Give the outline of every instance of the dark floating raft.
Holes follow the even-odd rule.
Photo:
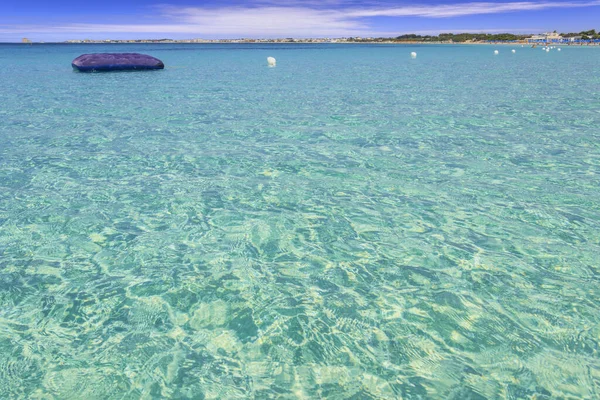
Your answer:
[[[148,55],[136,53],[95,53],[91,54],[84,54],[74,59],[71,66],[76,70],[84,72],[107,71],[142,70],[147,70],[164,69],[164,65],[162,61],[154,57]]]

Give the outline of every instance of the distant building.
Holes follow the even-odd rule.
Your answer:
[[[559,34],[555,32],[550,32],[552,33],[544,33],[536,35],[533,35],[532,37],[525,39],[529,42],[560,42],[563,38]]]
[[[24,43],[31,44],[32,43],[30,39],[26,38],[22,38],[22,43]]]

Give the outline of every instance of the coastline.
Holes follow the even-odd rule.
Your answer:
[[[51,42],[30,42],[26,43],[18,42],[0,42],[0,44],[26,45],[27,46],[44,44],[49,45],[80,45],[84,44],[93,45],[146,44],[164,45],[169,44],[198,45],[199,44],[207,45],[216,44],[252,44],[256,45],[281,44],[297,45],[308,44],[329,44],[336,45],[360,44],[401,45],[494,45],[507,46],[542,47],[547,45],[565,47],[600,47],[600,43],[532,43],[523,41],[513,42],[485,42],[481,41],[473,42],[424,41],[348,41],[350,40],[338,41],[313,39],[305,40],[283,41],[271,40],[259,41],[231,40],[226,39],[222,40],[200,41],[182,40],[162,41],[150,40],[122,40],[100,41],[73,41]]]

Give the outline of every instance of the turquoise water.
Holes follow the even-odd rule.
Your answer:
[[[600,398],[600,74],[600,49],[572,48],[546,53],[540,49],[479,46],[306,45],[0,45],[0,399],[207,399],[266,398],[391,399]],[[71,71],[70,61],[84,52],[132,52],[148,53],[165,61],[164,71],[83,74]],[[267,68],[266,56],[277,57],[277,68]]]

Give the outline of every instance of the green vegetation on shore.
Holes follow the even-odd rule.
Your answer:
[[[362,39],[354,38],[355,41],[383,41],[410,42],[454,42],[459,43],[470,42],[493,41],[515,41],[524,40],[532,36],[531,34],[521,35],[506,33],[491,34],[489,33],[441,33],[437,35],[406,34],[392,38],[364,38]],[[593,29],[576,33],[561,33],[562,38],[579,37],[584,40],[591,40],[600,39],[600,34]]]
[[[571,37],[580,36],[584,40],[593,40],[600,39],[600,33],[595,30],[596,29],[591,29],[591,30],[579,32],[580,33],[561,33],[560,35],[564,37]]]
[[[506,41],[523,40],[531,35],[518,35],[507,33],[494,34],[480,33],[460,33],[456,34],[452,33],[442,33],[436,36],[432,36],[428,35],[424,36],[412,34],[399,36],[393,39],[399,41],[432,41],[436,42],[441,41],[463,42],[472,41]]]

